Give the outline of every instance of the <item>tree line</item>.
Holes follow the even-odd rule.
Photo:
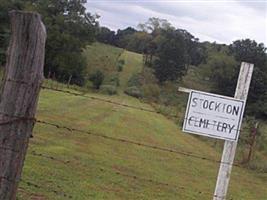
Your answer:
[[[160,84],[166,81],[178,81],[182,79],[187,72],[190,66],[200,67],[205,69],[205,75],[209,77],[210,81],[213,86],[213,92],[225,95],[233,96],[240,67],[241,62],[246,62],[253,63],[255,67],[254,71],[248,99],[248,113],[258,117],[267,117],[267,59],[266,48],[263,43],[259,43],[250,39],[242,39],[234,41],[229,45],[206,42],[201,42],[186,30],[174,28],[167,20],[156,18],[150,18],[147,22],[139,24],[138,30],[131,27],[115,32],[105,27],[99,27],[96,37],[98,41],[108,44],[113,45],[132,51],[143,54],[145,65],[152,68]]]
[[[86,72],[86,60],[83,56],[82,52],[87,45],[97,41],[115,46],[139,53],[143,54],[143,58],[144,66],[151,68],[160,85],[167,81],[180,82],[187,73],[190,66],[195,66],[199,68],[206,68],[205,75],[209,77],[216,93],[233,96],[240,65],[242,61],[254,63],[255,67],[248,100],[249,104],[248,112],[252,113],[260,117],[267,117],[267,60],[266,49],[263,43],[257,43],[256,41],[248,39],[236,40],[229,45],[206,42],[202,42],[186,30],[173,27],[166,19],[153,18],[149,18],[147,22],[139,24],[137,29],[132,27],[128,27],[122,30],[113,31],[106,27],[101,27],[98,22],[99,15],[93,15],[85,9],[86,0],[11,0],[13,1],[0,0],[0,65],[4,66],[5,60],[5,54],[9,39],[10,33],[10,29],[8,11],[15,9],[19,10],[36,11],[40,13],[46,26],[48,35],[46,47],[45,70],[45,76],[50,78],[58,74],[57,81],[68,81],[74,84],[83,85],[86,79],[88,79]]]

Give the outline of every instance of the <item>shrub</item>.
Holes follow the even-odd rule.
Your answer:
[[[138,87],[133,86],[131,87],[126,88],[126,90],[124,91],[127,95],[132,96],[137,98],[141,98],[143,96],[140,90],[141,89],[136,88]]]
[[[125,61],[123,60],[119,60],[117,64],[117,71],[120,72],[123,70],[123,65],[124,67]]]
[[[88,90],[94,88],[94,86],[92,82],[93,81],[88,80],[86,82],[85,80],[84,88]]]
[[[147,85],[143,85],[142,88],[144,96],[145,97],[149,99],[158,99],[158,98],[160,94],[160,87],[156,84],[145,84]]]
[[[96,71],[89,76],[89,80],[92,82],[93,86],[95,89],[99,89],[104,79],[104,75],[103,72],[102,72],[99,70]]]
[[[107,85],[111,85],[116,86],[116,87],[120,85],[120,83],[119,79],[118,74],[113,74],[111,75],[104,80],[104,84]]]
[[[143,70],[142,74],[143,78],[144,79],[146,83],[157,84],[158,80],[157,82],[157,79],[154,74],[154,70],[150,68],[145,67]]]
[[[117,87],[113,85],[102,85],[100,88],[101,93],[110,95],[114,95],[117,94]]]
[[[126,64],[125,63],[125,61],[123,60],[119,60],[118,63],[122,65]]]
[[[127,85],[129,86],[127,87],[135,87],[140,88],[142,84],[141,81],[141,75],[139,74],[133,74],[128,81]]]
[[[117,67],[117,71],[120,72],[123,70],[123,66],[118,64]]]
[[[262,160],[252,160],[251,163],[248,164],[248,167],[249,169],[257,171],[261,173],[267,173],[267,161],[265,161],[261,159]]]

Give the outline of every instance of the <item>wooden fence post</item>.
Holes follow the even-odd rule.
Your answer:
[[[34,126],[34,118],[37,106],[38,98],[39,93],[43,78],[43,72],[46,32],[45,27],[42,22],[39,14],[30,12],[12,11],[9,13],[11,21],[11,31],[12,33],[7,56],[7,62],[3,79],[3,83],[1,88],[0,107],[0,200],[16,200],[16,193],[21,174],[30,136]]]
[[[72,80],[72,73],[69,77],[67,84],[67,88],[69,88],[71,80]]]
[[[247,161],[245,162],[249,163],[251,159],[252,155],[256,140],[257,130],[259,122],[256,122],[253,129],[251,133],[251,139],[250,144],[249,151],[247,159]]]

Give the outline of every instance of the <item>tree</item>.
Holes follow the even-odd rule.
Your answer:
[[[179,79],[184,75],[186,70],[185,65],[185,61],[186,51],[185,42],[183,36],[176,30],[167,30],[162,32],[163,34],[163,38],[160,42],[157,52],[155,62],[154,60],[153,66],[155,70],[155,75],[161,83],[168,80],[173,81]]]
[[[89,13],[86,12],[86,8],[84,6],[87,0],[64,0],[60,1],[56,0],[44,0],[34,4],[33,5],[34,9],[41,13],[48,32],[46,51],[45,70],[45,74],[54,73],[64,76],[67,80],[69,76],[72,76],[72,82],[81,85],[83,82],[83,72],[86,66],[86,64],[82,55],[83,48],[92,41],[94,41],[96,28],[98,24],[96,20],[97,16],[93,16]]]
[[[151,17],[153,18],[149,18],[147,22],[143,23],[140,23],[138,26],[138,28],[142,31],[150,33],[152,33],[152,34],[160,30],[163,30],[174,29],[170,22],[169,22],[165,19],[155,18],[157,17]]]
[[[211,51],[213,52],[209,52],[209,56],[206,63],[200,66],[202,71],[202,76],[207,77],[209,77],[212,84],[213,90],[212,92],[228,96],[233,96],[235,91],[236,81],[238,77],[239,67],[237,62],[234,58],[234,57],[226,54],[226,52],[221,52]]]
[[[105,27],[100,27],[97,33],[96,38],[99,42],[105,43],[107,44],[114,45],[115,43],[115,32],[110,30],[109,28]]]
[[[241,61],[252,63],[258,68],[267,70],[267,68],[265,68],[267,59],[266,56],[266,48],[265,48],[263,43],[259,43],[259,45],[256,41],[248,39],[243,39],[245,40],[237,40],[233,42],[230,46],[230,53],[234,55],[236,60],[240,62]]]
[[[117,32],[115,39],[115,45],[122,48],[126,48],[127,45],[132,35],[138,31],[136,30],[135,29],[131,27],[127,27],[126,29],[122,30],[119,29]]]
[[[206,49],[204,45],[198,42],[194,42],[194,43],[193,47],[194,46],[189,53],[190,59],[190,64],[196,66],[200,65],[201,63],[205,63],[207,58],[207,54]]]
[[[215,44],[217,43],[210,44],[206,43],[205,45],[207,49],[208,57],[205,64],[201,65],[202,70],[206,76],[209,76],[213,86],[214,86],[214,92],[225,95],[229,96],[233,96],[235,89],[240,67],[241,62],[248,62],[254,64],[254,69],[248,97],[246,113],[255,117],[267,117],[267,107],[265,103],[263,103],[267,101],[267,75],[266,50],[262,44],[258,44],[254,41],[248,39],[244,40],[238,40],[234,42],[230,46]]]
[[[145,32],[135,32],[129,39],[128,43],[126,47],[127,50],[134,51],[138,53],[143,53],[145,48],[151,42],[152,38],[153,37],[149,34]]]
[[[232,54],[239,63],[244,61],[245,62],[254,63],[254,70],[252,79],[250,87],[250,90],[248,98],[248,113],[258,116],[263,116],[267,117],[267,107],[261,106],[263,102],[267,101],[267,58],[266,49],[263,43],[257,43],[256,41],[248,39],[243,40],[239,40],[235,41],[230,45],[230,49],[229,53]]]
[[[162,19],[153,17],[149,18],[147,22],[138,24],[138,28],[142,31],[141,32],[149,36],[145,41],[145,43],[143,43],[143,51],[142,51],[144,58],[143,57],[144,63],[145,65],[151,67],[153,64],[155,55],[162,40],[163,36],[162,37],[164,31],[170,30],[174,30],[174,27],[166,19]]]
[[[96,71],[90,75],[89,80],[92,82],[95,89],[99,89],[104,79],[104,75],[103,72],[102,72],[99,70]]]
[[[83,70],[85,69],[86,65],[82,56],[82,52],[86,45],[94,41],[96,30],[98,26],[97,20],[98,16],[93,16],[89,13],[86,12],[85,4],[87,0],[44,0],[40,1],[34,0],[15,0],[9,1],[1,0],[0,9],[0,42],[5,47],[0,49],[0,58],[3,57],[3,52],[5,51],[9,33],[8,10],[13,9],[36,11],[41,14],[47,30],[46,57],[45,60],[45,75],[53,73],[65,77],[67,81],[69,76],[73,76],[73,83],[81,84],[83,81]],[[3,59],[1,59],[0,66],[3,62]]]
[[[143,50],[143,63],[147,66],[151,67],[153,63],[153,59],[157,51],[158,47],[159,41],[156,40],[156,38],[152,39],[148,41],[145,45],[145,46]]]
[[[0,66],[4,65],[5,64],[6,54],[7,47],[9,42],[10,32],[9,17],[8,13],[9,11],[14,9],[18,10],[22,10],[24,8],[24,4],[25,2],[21,0],[5,1],[7,0],[0,0]]]
[[[178,32],[183,36],[186,46],[186,53],[187,51],[186,60],[187,66],[191,65],[195,65],[196,66],[200,64],[205,61],[207,55],[205,50],[205,46],[200,43],[198,38],[195,38],[192,34],[187,31],[183,29],[177,29]]]

